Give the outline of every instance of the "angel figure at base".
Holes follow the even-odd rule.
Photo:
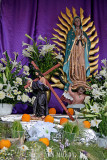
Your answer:
[[[89,88],[89,87],[86,82],[86,76],[87,78],[90,74],[90,68],[88,59],[89,57],[89,52],[91,44],[89,39],[87,35],[82,29],[82,25],[80,17],[76,16],[73,21],[73,25],[72,29],[68,32],[66,44],[66,49],[64,61],[63,70],[66,74],[68,83],[65,86],[65,91],[68,91],[69,85],[70,84],[72,84],[72,89],[77,89],[77,87],[82,86],[86,87],[84,88]]]
[[[36,78],[40,79],[37,81],[33,81],[32,83],[28,81],[27,85],[28,84],[30,84],[31,88],[32,86],[34,97],[35,95],[35,99],[33,105],[33,112],[34,116],[31,117],[32,119],[37,120],[42,120],[44,119],[47,114],[48,116],[48,109],[47,98],[46,91],[49,90],[48,86],[46,85],[46,81],[42,74],[41,74],[39,70],[36,70],[35,72]]]

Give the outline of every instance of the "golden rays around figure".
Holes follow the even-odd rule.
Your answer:
[[[66,46],[66,42],[68,31],[72,28],[73,18],[76,16],[80,16],[82,24],[83,30],[84,31],[85,31],[91,42],[91,46],[89,54],[90,70],[91,75],[90,76],[93,74],[96,75],[98,72],[98,60],[99,56],[98,51],[99,53],[99,48],[98,44],[99,40],[97,33],[96,28],[93,21],[91,21],[90,15],[86,18],[84,18],[84,11],[81,7],[80,10],[80,15],[77,15],[75,8],[72,7],[72,13],[66,6],[66,12],[65,14],[61,12],[61,16],[59,17],[58,15],[59,23],[55,25],[57,25],[57,26],[56,30],[54,27],[54,31],[57,33],[52,35],[57,39],[52,41],[58,46],[56,48],[59,53],[60,50],[64,57],[65,54]],[[52,77],[51,80],[51,81],[55,83],[51,85],[54,87],[57,87],[63,89],[64,87],[60,81],[56,78]],[[64,81],[66,81],[66,76],[61,68],[60,69],[60,70],[62,74],[62,76],[61,76]],[[61,59],[63,65],[64,58]],[[58,73],[55,74],[58,75]],[[56,52],[55,54],[57,54]]]

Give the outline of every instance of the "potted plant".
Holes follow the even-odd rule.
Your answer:
[[[1,58],[0,61],[1,61],[0,66],[0,115],[6,115],[11,113],[12,111],[13,106],[19,102],[21,102],[25,103],[31,100],[27,94],[25,88],[24,90],[24,86],[26,83],[26,79],[29,72],[28,71],[28,67],[26,66],[22,66],[21,61],[17,62],[18,55],[19,54],[15,52],[14,54],[15,56],[13,60],[11,59],[7,53],[8,52],[4,52],[3,55],[6,58]],[[23,72],[24,74],[21,73]],[[25,74],[27,75],[24,75]],[[28,92],[28,89],[27,90]]]

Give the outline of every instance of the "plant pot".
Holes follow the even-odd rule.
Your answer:
[[[13,105],[11,104],[4,103],[0,103],[0,116],[8,115],[12,113]]]

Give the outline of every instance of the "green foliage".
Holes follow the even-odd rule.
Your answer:
[[[76,125],[71,122],[68,122],[63,125],[64,126],[62,134],[63,140],[61,141],[65,141],[65,139],[68,139],[70,142],[74,140],[75,137],[79,135],[79,129],[78,125]]]
[[[72,133],[74,125],[72,124],[74,123],[68,122],[63,125],[64,126],[63,130],[67,132]]]
[[[99,125],[99,131],[101,135],[103,135],[107,136],[107,116],[102,115],[101,118],[102,120],[100,124]]]
[[[64,126],[63,130],[66,132],[73,133],[77,135],[79,135],[79,129],[78,125],[76,125],[71,122],[68,122],[63,125]]]
[[[0,122],[0,139],[5,138],[6,138],[9,137],[7,138],[11,137],[11,129],[8,123],[4,123]]]
[[[24,131],[20,122],[21,121],[15,121],[12,123],[12,127],[9,123],[5,123],[1,122],[0,125],[0,138],[19,138],[23,136],[24,135]]]
[[[10,59],[7,53],[7,51],[5,52],[7,63],[7,69],[8,67],[10,71],[12,68],[12,64],[10,63]]]
[[[11,128],[12,132],[12,137],[14,138],[18,138],[23,136],[24,134],[24,129],[23,129],[21,124],[20,121],[14,121]]]

